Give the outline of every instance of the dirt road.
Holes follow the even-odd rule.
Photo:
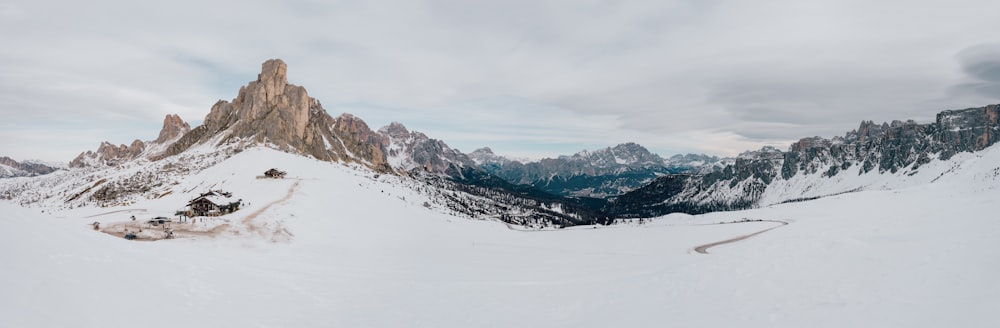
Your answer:
[[[785,221],[773,220],[761,220],[759,221],[744,221],[725,223],[719,223],[722,224],[751,223],[752,222],[768,222],[779,223],[779,225],[773,227],[749,234],[743,235],[728,239],[694,247],[694,251],[701,254],[709,254],[707,250],[710,248],[720,245],[732,243],[744,240],[780,227],[789,224]]]

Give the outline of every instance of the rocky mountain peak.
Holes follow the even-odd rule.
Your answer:
[[[168,114],[164,119],[163,126],[158,137],[154,142],[160,144],[173,140],[186,133],[191,129],[189,124],[181,119],[177,114]]]
[[[851,138],[856,136],[858,142],[863,142],[874,138],[878,138],[882,136],[884,130],[888,129],[888,124],[884,123],[880,125],[869,120],[867,121],[862,121],[859,126],[855,133],[850,133],[848,134]]]
[[[102,142],[96,151],[84,151],[69,163],[69,167],[74,168],[105,165],[112,166],[131,160],[138,158],[146,149],[146,144],[140,140],[136,139],[129,145],[122,144],[117,146],[107,141]]]
[[[578,162],[586,162],[588,166],[607,167],[612,167],[642,165],[650,164],[657,165],[662,165],[663,159],[657,155],[650,152],[644,147],[633,142],[630,142],[592,151],[586,150],[577,153],[570,157],[559,157],[566,160]]]
[[[611,148],[617,152],[641,153],[649,153],[648,149],[634,142],[628,142],[626,143],[622,143]]]
[[[390,137],[396,139],[402,139],[407,137],[410,135],[410,131],[402,124],[398,122],[391,122],[390,124],[379,129],[379,133]]]
[[[406,171],[419,170],[430,173],[446,175],[459,178],[463,177],[464,169],[475,168],[475,163],[466,155],[455,149],[450,148],[447,144],[440,140],[430,138],[426,135],[417,131],[410,131],[404,126],[396,121],[378,130],[378,135],[382,137],[384,141],[383,146],[388,160],[393,167]]]
[[[306,131],[311,109],[319,109],[319,102],[309,97],[304,87],[287,84],[287,66],[282,60],[272,59],[262,64],[262,70],[256,80],[241,88],[236,98],[231,102],[221,101],[215,104],[205,119],[205,126],[217,133],[231,128],[233,137],[256,137],[260,140],[266,139],[286,143],[305,138]]]
[[[783,156],[783,152],[775,147],[771,146],[764,146],[760,149],[755,151],[746,151],[741,153],[736,157],[739,159],[769,159],[780,158]]]
[[[620,144],[612,148],[613,153],[619,161],[628,164],[651,163],[662,163],[663,159],[657,155],[652,153],[646,148],[634,142],[629,142],[627,143]]]
[[[478,165],[482,166],[485,165],[489,165],[502,166],[514,161],[498,155],[493,152],[491,148],[487,147],[483,147],[475,150],[468,154],[469,158]]]
[[[284,93],[286,84],[288,86],[287,75],[287,64],[280,59],[269,59],[263,63],[261,72],[258,76],[257,82],[260,82],[263,86],[269,97],[277,97]]]
[[[287,65],[281,59],[270,59],[263,63],[257,79],[240,88],[236,97],[230,101],[221,100],[215,103],[205,118],[204,123],[186,133],[176,142],[172,144],[161,154],[154,156],[154,160],[176,155],[195,145],[219,139],[217,146],[232,144],[242,147],[257,144],[261,144],[287,151],[300,153],[321,160],[358,162],[377,170],[384,171],[389,170],[382,149],[385,141],[360,119],[346,113],[335,119],[326,112],[318,100],[309,97],[306,88],[287,83]]]
[[[790,151],[795,152],[800,152],[808,149],[817,148],[826,148],[830,147],[832,143],[831,140],[827,139],[817,136],[813,137],[802,138],[798,141],[794,143],[790,146]]]

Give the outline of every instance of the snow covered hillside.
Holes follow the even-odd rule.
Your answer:
[[[995,233],[1000,227],[995,215],[1000,191],[1000,149],[995,146],[963,160],[930,183],[902,184],[891,190],[870,190],[751,210],[691,216],[678,214],[652,219],[649,223],[520,232],[498,222],[470,220],[448,214],[408,179],[335,163],[325,162],[258,147],[241,151],[210,166],[189,169],[190,174],[163,174],[169,195],[129,198],[128,205],[105,209],[88,203],[72,208],[50,206],[44,197],[27,208],[0,200],[0,310],[1,327],[103,326],[198,327],[240,326],[277,327],[650,327],[681,326],[800,327],[994,327],[1000,286],[994,282],[1000,263]],[[170,216],[195,195],[208,189],[225,189],[246,205],[233,214],[187,224],[207,232],[154,241],[130,241],[91,229],[91,223],[114,224],[135,217]],[[272,166],[288,172],[285,180],[255,178]],[[750,238],[709,248],[699,247],[773,228]],[[13,180],[10,184],[33,186],[29,180]]]
[[[857,128],[834,138],[810,137],[800,139],[784,151],[771,147],[743,153],[734,162],[721,170],[705,174],[663,176],[640,188],[613,199],[607,212],[618,217],[653,217],[674,212],[694,213],[753,208],[785,202],[791,202],[862,190],[887,189],[930,183],[970,161],[975,161],[1000,140],[1000,105],[988,105],[982,107],[941,111],[934,122],[921,124],[912,120],[878,124],[865,120]]]

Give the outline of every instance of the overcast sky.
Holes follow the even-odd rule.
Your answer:
[[[66,161],[106,140],[116,144],[155,139],[165,114],[176,113],[193,125],[201,123],[214,101],[234,98],[240,86],[255,79],[263,60],[281,57],[288,65],[289,82],[305,87],[334,116],[347,111],[366,120],[374,130],[395,120],[467,152],[488,145],[500,154],[534,158],[559,155],[634,141],[663,156],[689,152],[729,155],[771,144],[785,150],[790,141],[809,136],[833,137],[855,128],[861,120],[913,119],[929,123],[940,110],[974,107],[1000,102],[1000,1],[710,1],[517,1],[311,1],[262,1],[0,0],[0,154],[19,159]]]

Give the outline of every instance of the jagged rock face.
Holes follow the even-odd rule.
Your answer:
[[[26,162],[19,162],[8,157],[4,156],[0,156],[0,178],[25,177],[36,176],[48,174],[58,170],[57,168],[40,163],[24,161]]]
[[[136,139],[129,145],[124,144],[116,146],[108,142],[102,142],[96,151],[89,151],[83,152],[77,157],[69,163],[69,167],[74,168],[103,165],[109,166],[113,166],[138,158],[146,149],[146,144],[140,140]]]
[[[384,137],[372,131],[364,121],[350,114],[344,113],[336,120],[333,130],[335,137],[342,141],[342,146],[355,158],[368,163],[374,167],[382,171],[390,171],[391,169],[386,159],[386,156],[383,150],[389,142]]]
[[[940,130],[935,139],[946,146],[947,153],[943,153],[941,157],[949,157],[958,152],[965,151],[976,151],[984,149],[1000,140],[1000,134],[997,127],[1000,123],[1000,105],[992,105],[981,108],[945,111],[937,114],[937,125]]]
[[[358,162],[378,170],[388,170],[382,148],[382,140],[361,120],[350,115],[344,115],[335,119],[328,114],[317,100],[309,97],[305,88],[287,83],[287,65],[279,59],[272,59],[263,63],[261,72],[256,80],[240,88],[237,97],[231,101],[219,101],[214,105],[202,124],[184,135],[154,160],[178,154],[194,145],[207,142],[214,139],[219,141],[217,145],[230,144],[240,144],[244,145],[263,144],[283,150],[301,153],[325,161]]]
[[[663,215],[673,211],[683,211],[693,213],[722,210],[744,209],[758,205],[761,198],[776,183],[813,175],[829,178],[848,173],[848,169],[858,165],[857,174],[894,174],[904,170],[912,174],[935,158],[946,160],[958,153],[979,151],[1000,141],[1000,105],[991,105],[986,107],[944,111],[938,114],[935,123],[919,124],[911,120],[879,124],[863,120],[858,128],[842,136],[829,139],[817,137],[804,138],[792,144],[786,153],[769,146],[755,152],[745,152],[731,165],[718,172],[707,174],[671,176],[658,179],[642,190],[619,197],[608,210],[610,214],[625,216]],[[798,200],[785,195],[786,199],[770,199],[771,203]]]
[[[175,114],[165,116],[162,128],[157,139],[154,142],[158,144],[162,144],[176,139],[191,130],[190,125]]]
[[[470,169],[477,170],[477,165],[466,155],[455,149],[450,148],[447,144],[442,141],[430,138],[423,133],[407,130],[405,126],[397,122],[392,123],[380,129],[378,133],[385,142],[384,149],[392,166],[406,171],[419,170],[429,173],[440,174],[459,179],[463,178],[466,171]]]
[[[318,111],[320,107],[318,101],[309,97],[303,87],[287,84],[286,64],[280,60],[268,60],[262,66],[262,71],[256,80],[240,88],[238,95],[232,102],[222,101],[217,102],[206,117],[203,125],[214,135],[229,130],[228,138],[255,138],[259,142],[269,142],[280,146],[291,145],[307,139],[306,130],[310,116],[310,110]]]
[[[177,114],[166,115],[162,128],[157,139],[148,144],[140,140],[136,139],[129,145],[124,144],[116,146],[108,142],[102,142],[96,151],[84,151],[68,164],[70,168],[78,168],[92,166],[113,166],[142,157],[145,152],[153,145],[153,152],[163,146],[178,139],[182,135],[190,131],[190,126],[185,122]]]

